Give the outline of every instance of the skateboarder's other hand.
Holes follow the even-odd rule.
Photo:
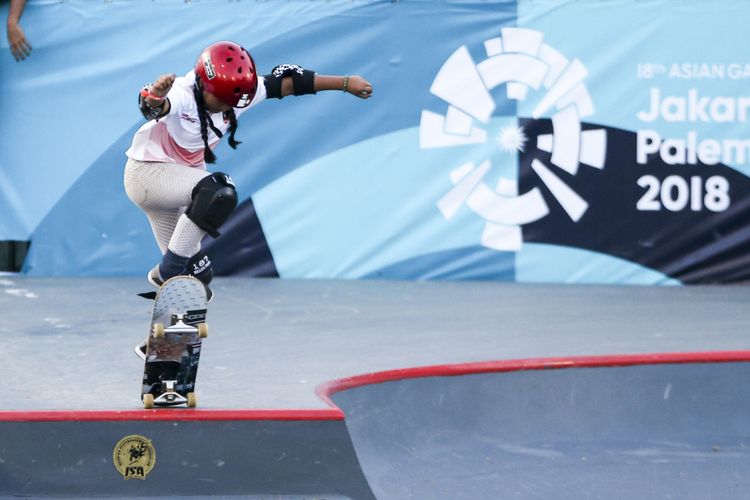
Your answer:
[[[367,99],[371,97],[373,92],[373,86],[369,82],[359,75],[351,75],[353,76],[348,76],[347,87],[346,91],[351,94],[362,99]]]
[[[172,86],[175,80],[175,74],[166,74],[158,77],[153,83],[150,90],[150,94],[156,97],[164,97],[168,93]]]

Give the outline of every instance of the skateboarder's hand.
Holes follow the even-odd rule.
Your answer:
[[[351,94],[362,99],[366,99],[372,96],[373,90],[373,86],[365,79],[358,75],[348,76],[346,91]]]
[[[175,80],[175,74],[166,74],[158,77],[153,83],[150,90],[150,94],[156,97],[164,97],[168,93],[172,86]]]

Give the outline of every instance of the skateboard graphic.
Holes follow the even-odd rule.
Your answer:
[[[206,324],[207,304],[207,296],[205,286],[196,278],[188,276],[176,276],[166,281],[161,287],[156,295],[146,351],[142,390],[142,399],[144,407],[148,409],[158,406],[168,406],[185,404],[189,407],[196,407],[195,383],[203,338],[207,337],[208,329]]]

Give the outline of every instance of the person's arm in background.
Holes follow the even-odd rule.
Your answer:
[[[7,35],[10,49],[16,61],[23,60],[29,56],[32,48],[26,39],[24,32],[19,23],[25,6],[26,0],[11,0],[9,10],[7,21]]]

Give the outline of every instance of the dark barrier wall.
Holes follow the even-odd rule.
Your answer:
[[[0,241],[31,241],[22,271],[34,275],[139,275],[159,260],[158,250],[144,216],[126,197],[122,187],[123,155],[142,120],[135,103],[138,89],[164,72],[187,73],[203,47],[218,39],[233,39],[250,49],[262,74],[281,63],[297,63],[325,74],[361,74],[374,84],[374,97],[366,102],[338,92],[263,102],[240,118],[238,150],[220,144],[216,167],[234,177],[241,203],[219,238],[205,242],[220,274],[317,278],[489,279],[502,281],[660,284],[737,282],[747,280],[750,249],[748,182],[750,93],[744,22],[750,7],[739,0],[715,3],[623,0],[518,1],[216,1],[106,2],[29,0],[21,22],[34,49],[27,61],[14,62],[4,38],[0,60],[0,122],[4,139],[0,154]]]

